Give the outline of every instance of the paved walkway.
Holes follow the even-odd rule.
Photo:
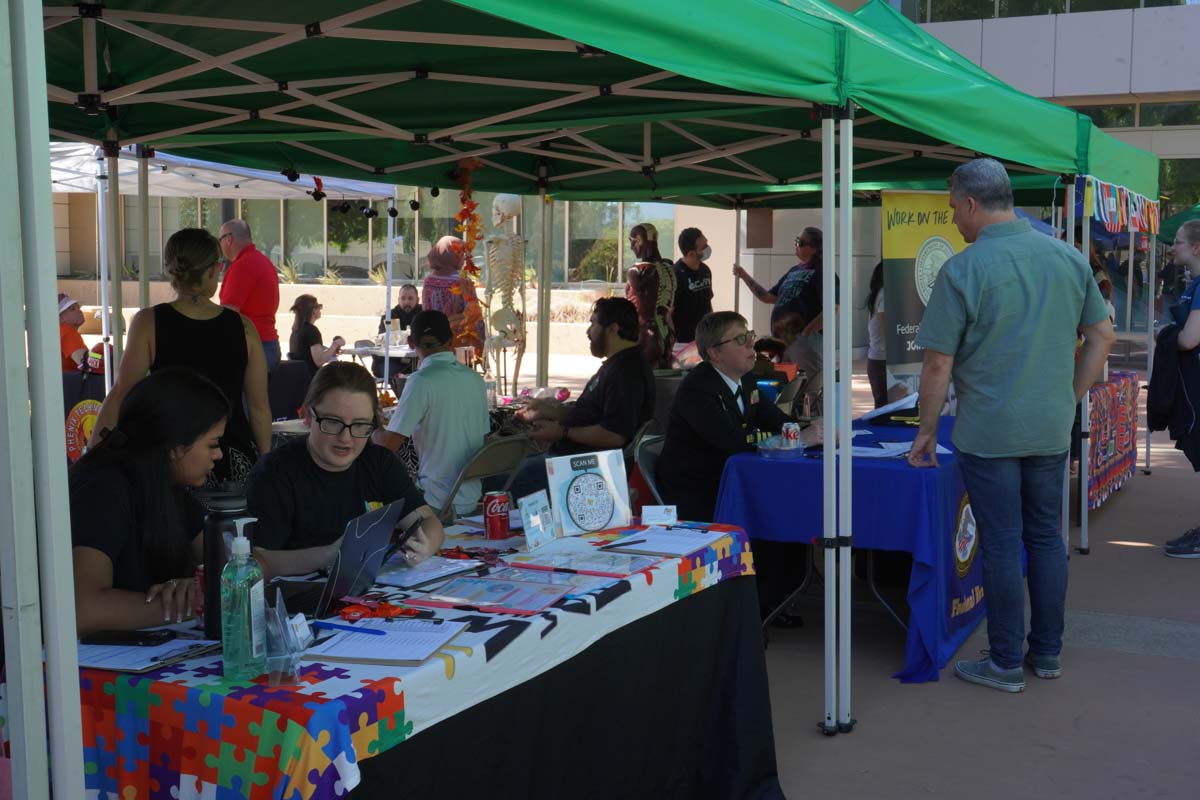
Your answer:
[[[815,727],[823,712],[822,616],[819,596],[806,597],[805,629],[774,632],[768,656],[780,777],[789,797],[820,796],[903,799],[945,796],[989,800],[1072,798],[1200,798],[1200,560],[1165,559],[1160,543],[1200,521],[1200,477],[1162,434],[1155,434],[1150,477],[1140,472],[1090,519],[1090,555],[1072,554],[1063,678],[1045,682],[1029,676],[1025,693],[1010,695],[959,682],[947,666],[940,682],[905,686],[889,677],[903,662],[904,634],[874,603],[860,598],[853,615],[853,716],[860,722],[854,733],[825,739]],[[987,644],[983,625],[963,646],[957,657],[974,658]],[[855,375],[855,408],[869,406],[866,381]],[[856,597],[866,598],[865,587],[855,584]]]

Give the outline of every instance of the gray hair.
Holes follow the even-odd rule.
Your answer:
[[[974,198],[982,209],[988,211],[1007,211],[1013,208],[1013,197],[1010,179],[1004,167],[997,160],[984,157],[964,163],[954,170],[948,181],[948,187],[951,195],[957,199]]]
[[[226,230],[226,232],[232,234],[235,240],[244,241],[252,241],[251,230],[249,225],[243,219],[235,218],[225,222],[223,226]]]
[[[1183,234],[1186,242],[1190,245],[1200,245],[1200,219],[1193,219],[1185,222],[1179,227],[1179,232]]]
[[[703,360],[709,361],[708,350],[713,347],[717,347],[726,337],[727,331],[733,326],[739,323],[748,329],[748,324],[745,318],[736,312],[730,311],[709,312],[697,324],[695,332],[695,340],[698,352]]]

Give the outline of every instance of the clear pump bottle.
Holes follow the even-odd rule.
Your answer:
[[[225,679],[254,679],[266,671],[266,635],[264,578],[261,568],[250,555],[250,544],[244,533],[244,524],[256,521],[252,518],[237,519],[237,535],[232,544],[232,555],[220,575],[223,660]]]

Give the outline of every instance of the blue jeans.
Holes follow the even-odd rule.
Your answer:
[[[983,581],[987,614],[990,657],[999,668],[1010,669],[1021,666],[1024,631],[1024,589],[1021,570],[1022,543],[1027,555],[1027,578],[1032,618],[1028,638],[1030,651],[1038,655],[1057,655],[1061,653],[1067,580],[1067,553],[1059,531],[1065,458],[1067,454],[1005,458],[985,458],[959,452],[958,461],[977,526],[983,561]]]
[[[267,372],[270,373],[274,371],[279,364],[281,359],[281,350],[279,340],[261,342],[266,360]]]

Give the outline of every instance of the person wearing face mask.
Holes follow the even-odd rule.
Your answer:
[[[69,492],[77,629],[79,636],[98,630],[133,630],[192,617],[194,606],[194,569],[202,557],[203,509],[186,489],[203,486],[214,465],[222,459],[221,441],[231,406],[215,384],[192,370],[176,367],[157,371],[135,385],[124,397],[115,423],[69,471]]]
[[[639,344],[652,368],[669,368],[675,339],[672,319],[676,277],[669,262],[663,259],[659,251],[657,229],[648,222],[631,227],[629,238],[630,245],[639,262],[627,272],[626,298],[636,306],[639,323]]]
[[[369,441],[378,424],[378,399],[374,379],[364,367],[348,361],[333,361],[320,369],[310,384],[303,410],[309,433],[282,446],[260,461],[247,481],[246,496],[249,515],[258,519],[251,531],[253,552],[267,576],[304,574],[327,566],[337,553],[346,524],[375,505],[403,499],[405,503],[399,527],[405,529],[420,521],[420,530],[406,542],[406,556],[413,565],[438,552],[445,534],[434,510],[429,507],[401,464],[388,450]]]
[[[712,275],[709,266],[704,262],[711,258],[711,249],[703,233],[698,228],[686,228],[678,235],[678,245],[682,256],[674,265],[676,284],[673,319],[677,343],[683,346],[696,340],[696,327],[701,318],[712,311]]]

